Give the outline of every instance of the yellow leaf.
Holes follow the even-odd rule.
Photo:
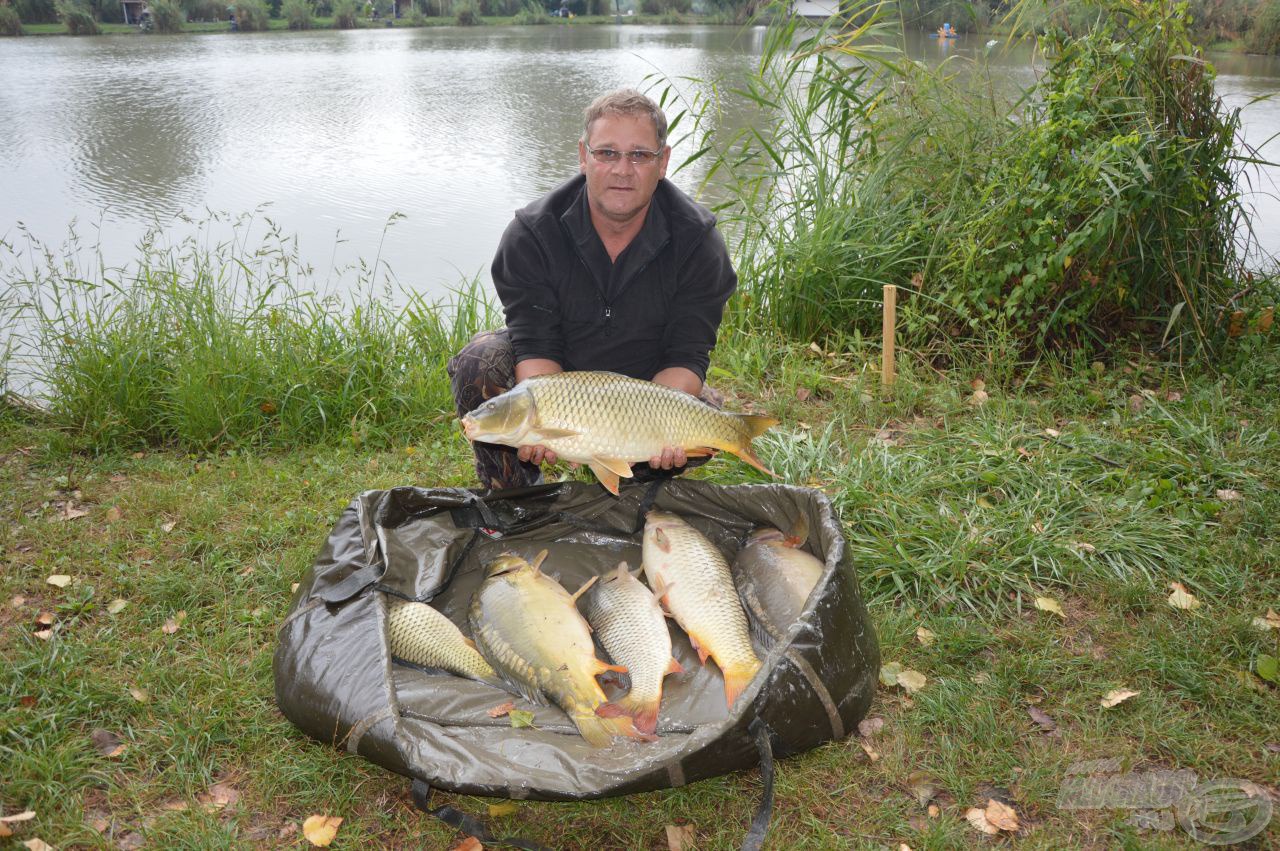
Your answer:
[[[985,404],[989,399],[989,394],[984,390],[979,389],[974,391],[972,395],[965,401],[970,407],[979,407]]]
[[[665,829],[669,851],[691,851],[695,846],[696,833],[693,825],[666,825]]]
[[[29,851],[57,851],[53,847],[38,837],[27,840],[22,843]]]
[[[936,634],[924,627],[919,627],[916,632],[916,636],[918,640],[922,645],[927,646],[931,645],[936,639]]]
[[[14,608],[20,608],[25,605],[26,599],[23,595],[14,595],[10,601],[10,605]]]
[[[7,824],[0,822],[0,838],[7,838],[13,836],[13,832],[11,828],[9,828]]]
[[[72,582],[72,577],[68,575],[57,574],[49,576],[46,580],[48,584],[61,588],[67,587]]]
[[[162,524],[161,527],[162,531],[167,533],[172,531],[176,525],[176,521],[169,521]]]
[[[974,828],[987,835],[996,835],[1000,832],[998,828],[990,823],[986,816],[985,810],[975,807],[966,811],[965,818]]]
[[[1108,692],[1101,700],[1100,703],[1104,708],[1111,708],[1127,700],[1140,694],[1140,691],[1136,691],[1127,689],[1116,689]]]
[[[343,821],[343,817],[336,817],[321,815],[312,815],[303,822],[303,832],[305,837],[313,846],[324,847],[329,846],[335,837],[338,829]]]
[[[122,510],[117,506],[112,505],[107,511],[105,518],[108,523],[114,523],[119,521],[122,517]]]
[[[1035,600],[1035,607],[1039,610],[1053,613],[1065,619],[1065,615],[1059,603],[1056,599],[1050,597],[1038,596]]]
[[[474,836],[466,836],[463,840],[451,847],[451,851],[483,851],[484,847],[480,841]]]
[[[1047,436],[1054,438],[1060,437],[1060,431],[1056,429],[1052,428],[1046,428],[1044,431]]]
[[[1214,492],[1217,498],[1223,501],[1233,501],[1241,499],[1242,495],[1238,490],[1232,489],[1219,489]]]
[[[988,823],[1000,830],[1015,832],[1019,829],[1018,817],[1014,809],[993,798],[989,800],[984,814]]]
[[[119,598],[113,600],[107,605],[107,613],[114,615],[120,613],[128,604],[129,601]]]
[[[5,816],[0,816],[0,823],[16,823],[30,820],[35,818],[36,814],[33,810],[28,810],[19,813]]]
[[[518,803],[509,800],[494,804],[488,805],[488,810],[490,817],[503,817],[515,814],[518,810]]]
[[[890,662],[882,665],[879,676],[880,682],[887,687],[898,684],[898,677],[903,669],[901,664],[897,662]]]
[[[880,757],[878,753],[867,743],[864,741],[859,741],[859,744],[866,754],[871,762],[877,761]]]
[[[1269,608],[1267,614],[1263,617],[1254,618],[1252,622],[1253,626],[1263,630],[1280,630],[1280,614]]]
[[[149,693],[143,689],[134,687],[129,689],[130,694],[138,703],[147,703],[150,699]]]
[[[904,669],[899,674],[897,680],[897,684],[910,694],[917,692],[925,686],[927,679],[922,673],[911,669]]]
[[[1201,606],[1200,601],[1190,594],[1182,584],[1177,582],[1171,582],[1169,586],[1173,589],[1167,601],[1170,606],[1182,610],[1192,610]]]
[[[1069,269],[1073,262],[1073,258],[1071,255],[1067,255],[1063,261],[1063,265],[1064,269]]]
[[[985,381],[981,378],[974,378],[970,383],[971,389],[975,391],[985,391]]]
[[[176,633],[187,616],[186,610],[179,610],[173,618],[168,618],[162,628],[162,632],[170,635]]]

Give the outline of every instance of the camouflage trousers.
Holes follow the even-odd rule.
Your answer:
[[[446,365],[459,418],[478,407],[486,400],[504,392],[516,384],[514,355],[507,329],[479,332]],[[497,490],[542,484],[541,468],[537,465],[520,461],[515,448],[476,441],[473,445],[477,477],[482,486]],[[690,460],[687,466],[670,471],[654,470],[644,462],[635,467],[635,481],[644,481],[671,476],[710,460],[704,456]],[[704,384],[699,399],[718,409],[723,406],[723,394]]]

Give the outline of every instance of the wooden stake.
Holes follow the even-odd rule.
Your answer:
[[[895,366],[896,312],[896,295],[897,289],[895,285],[884,285],[883,290],[882,360],[882,388],[891,388],[896,377]]]

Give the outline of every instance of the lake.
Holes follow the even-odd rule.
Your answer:
[[[737,85],[757,59],[765,32],[758,28],[623,25],[398,29],[182,36],[0,39],[0,185],[0,239],[25,244],[21,228],[56,248],[74,226],[83,242],[100,244],[108,264],[128,262],[148,225],[156,224],[177,239],[209,212],[254,216],[256,234],[273,225],[298,239],[298,255],[321,271],[381,260],[401,287],[439,294],[468,276],[485,278],[493,250],[513,211],[576,172],[576,146],[584,104],[599,92],[661,75],[688,92],[714,83]],[[1280,59],[1218,55],[1219,91],[1231,107],[1280,90]],[[1258,236],[1269,250],[1280,253],[1280,209],[1269,174],[1254,184]],[[985,37],[971,35],[945,45],[916,33],[907,42],[910,52],[929,61],[982,54]],[[1246,138],[1256,146],[1280,131],[1280,104],[1265,101],[1245,106]],[[1031,78],[1027,51],[988,54],[993,74],[1017,83]],[[700,162],[672,178],[690,191],[703,179]],[[747,115],[730,109],[722,119],[730,130]],[[351,273],[333,276],[330,285],[345,286]],[[230,228],[224,224],[205,229],[215,238]],[[672,164],[693,151],[677,148]]]

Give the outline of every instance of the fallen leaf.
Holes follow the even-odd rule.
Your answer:
[[[145,839],[141,833],[134,831],[128,831],[116,839],[115,847],[120,851],[136,851],[146,846]]]
[[[122,598],[118,598],[111,601],[106,608],[108,613],[114,615],[119,613],[128,606],[128,601]]]
[[[1055,614],[1064,619],[1065,619],[1065,614],[1057,600],[1050,597],[1039,596],[1035,598],[1035,607],[1039,610],[1049,612]]]
[[[985,381],[981,378],[974,378],[970,383],[971,389],[975,391],[985,391]]]
[[[1090,543],[1078,541],[1070,543],[1071,547],[1082,553],[1092,553],[1096,552],[1096,547]]]
[[[112,758],[119,756],[126,750],[127,746],[117,735],[104,729],[99,728],[92,731],[91,740],[98,751],[105,757]]]
[[[987,835],[997,835],[1001,830],[989,822],[986,816],[986,810],[974,807],[966,811],[965,818],[974,828]]]
[[[1108,692],[1101,700],[1100,703],[1104,708],[1111,708],[1127,700],[1140,694],[1140,691],[1135,691],[1127,689],[1116,689]]]
[[[483,851],[483,846],[479,839],[473,836],[466,836],[461,840],[450,848],[450,851]]]
[[[975,684],[983,685],[989,683],[991,679],[990,673],[983,671],[975,674],[971,677],[971,681]]]
[[[167,619],[165,623],[162,627],[162,632],[170,635],[176,633],[187,616],[186,610],[179,610],[174,617]]]
[[[34,707],[38,701],[37,697],[33,695],[24,695],[19,698],[18,702],[21,707],[26,708]]]
[[[240,796],[240,792],[230,785],[222,783],[212,785],[207,792],[198,796],[198,800],[210,811],[223,809],[236,803]],[[334,825],[335,832],[338,825]]]
[[[1045,732],[1051,732],[1057,729],[1057,723],[1046,713],[1037,707],[1032,706],[1028,708],[1028,713],[1033,721]]]
[[[277,837],[282,840],[291,838],[298,833],[299,827],[296,822],[288,822],[281,827],[277,832]]]
[[[911,669],[904,669],[898,676],[898,684],[909,694],[913,694],[923,688],[927,681],[926,676],[919,672]]]
[[[1183,394],[1179,391],[1171,390],[1165,393],[1165,400],[1169,402],[1180,402],[1183,398]]]
[[[10,605],[14,608],[20,608],[26,603],[26,598],[21,595],[14,595],[10,601]]]
[[[27,821],[35,818],[36,813],[30,809],[19,813],[5,816],[0,816],[0,825],[16,823]]]
[[[1200,601],[1190,594],[1182,584],[1177,582],[1172,582],[1168,585],[1173,589],[1167,601],[1170,606],[1182,610],[1192,610],[1201,606]]]
[[[173,812],[180,812],[188,810],[190,805],[187,801],[179,798],[175,798],[165,802],[161,807],[164,811]]]
[[[507,800],[499,803],[488,805],[488,812],[491,817],[503,817],[515,814],[518,810],[518,804],[514,801]]]
[[[86,510],[74,508],[72,502],[69,500],[64,503],[61,511],[59,515],[59,519],[64,521],[78,519],[86,516],[90,513]]]
[[[1022,446],[1015,448],[1018,455],[1023,458],[1028,458],[1032,457],[1032,453],[1029,450]]]
[[[115,483],[122,483],[127,481],[127,475],[123,473],[117,473],[112,473],[109,477],[110,482]]]
[[[916,631],[916,636],[919,642],[924,646],[929,646],[936,640],[936,634],[924,627],[918,627]]]
[[[811,391],[807,388],[803,387],[799,387],[796,391],[796,397],[798,401],[803,402],[807,401],[811,395]]]
[[[859,741],[859,744],[871,762],[877,761],[881,756],[865,741]]]
[[[1256,660],[1255,669],[1259,677],[1271,683],[1280,685],[1280,658],[1266,654],[1259,654]]]
[[[1272,753],[1280,754],[1280,743],[1270,742],[1265,745],[1266,750]]]
[[[291,593],[296,593],[296,592],[299,587],[300,583],[292,583],[291,588]]]
[[[302,828],[304,836],[313,846],[326,847],[332,842],[340,825],[343,821],[343,817],[337,817],[321,815],[312,815],[305,820]]]
[[[869,739],[878,734],[884,727],[886,723],[885,719],[880,717],[865,718],[859,722],[858,727],[859,735]]]
[[[979,407],[985,404],[989,399],[989,394],[984,390],[975,390],[973,394],[967,398],[966,403],[967,404],[972,407]]]
[[[36,616],[35,621],[37,625],[47,627],[52,626],[55,620],[54,616],[51,612],[43,611]]]
[[[1215,492],[1216,497],[1223,501],[1233,501],[1241,499],[1242,495],[1238,490],[1232,489],[1217,489]]]
[[[145,452],[139,451],[132,454],[132,459],[141,459],[145,457]]]
[[[1003,831],[1016,832],[1019,828],[1018,818],[1015,809],[991,797],[984,812],[986,820],[989,824]]]
[[[940,817],[941,811],[940,807],[936,804],[930,803],[927,808],[927,814],[930,819],[935,819]]]
[[[45,641],[50,640],[54,632],[52,628],[37,629],[33,634],[37,639]]]
[[[880,670],[879,677],[880,682],[887,687],[890,687],[897,684],[899,675],[903,669],[901,663],[895,662],[890,662],[882,665]]]
[[[810,342],[809,349],[814,352],[820,356],[824,354],[820,346],[815,342]]]
[[[130,694],[138,703],[146,703],[150,701],[150,695],[146,690],[135,687],[129,689]]]
[[[1132,413],[1141,413],[1145,406],[1145,398],[1139,394],[1132,394],[1128,397],[1127,404],[1128,410]]]
[[[1043,430],[1047,436],[1054,438],[1058,438],[1060,435],[1060,431],[1056,429],[1052,428],[1047,428]]]
[[[47,584],[60,588],[65,588],[72,582],[72,576],[60,574],[50,575],[46,580]]]
[[[512,728],[519,728],[532,727],[534,715],[533,711],[514,709],[507,714]]]
[[[112,505],[106,512],[105,517],[106,522],[111,523],[118,522],[122,517],[122,510],[117,506]]]
[[[1280,630],[1280,614],[1269,608],[1266,615],[1261,617],[1257,617],[1252,620],[1252,625],[1262,630]]]
[[[163,523],[160,528],[167,533],[172,532],[176,525],[176,521],[168,521]]]
[[[29,851],[57,851],[52,846],[36,836],[31,839],[27,840],[22,843]]]
[[[668,847],[669,851],[689,851],[695,847],[696,833],[693,825],[666,825],[665,829]]]
[[[508,700],[507,702],[493,707],[487,710],[487,715],[492,718],[498,718],[506,715],[515,708],[514,702]]]
[[[110,818],[107,815],[100,812],[88,814],[86,821],[89,826],[98,833],[104,833],[110,828],[111,824]]]

